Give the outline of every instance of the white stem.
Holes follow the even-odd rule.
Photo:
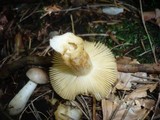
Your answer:
[[[90,60],[90,58],[88,54],[85,50],[84,48],[84,44],[83,39],[77,36],[76,36],[72,33],[65,33],[65,34],[53,37],[54,38],[50,39],[50,46],[57,52],[61,54],[62,58],[63,59],[65,64],[71,68],[76,75],[84,75],[89,73],[92,68],[92,64]]]
[[[20,113],[25,107],[28,100],[32,94],[35,89],[37,85],[37,84],[33,82],[31,80],[27,82],[27,83],[16,95],[10,102],[8,106],[8,110],[10,115],[16,115]]]

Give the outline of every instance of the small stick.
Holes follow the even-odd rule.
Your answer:
[[[157,102],[155,108],[154,113],[151,119],[152,120],[154,120],[154,118],[156,114],[156,112],[157,112],[159,108],[160,98],[160,93],[159,93]]]
[[[159,74],[160,72],[160,64],[117,64],[117,68],[119,72],[134,73],[139,72],[143,72],[155,74]]]

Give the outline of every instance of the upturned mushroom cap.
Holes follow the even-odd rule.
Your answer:
[[[38,84],[44,84],[49,82],[49,80],[48,76],[46,72],[39,68],[32,68],[27,71],[26,76],[32,81]]]
[[[50,69],[50,74],[51,84],[53,88],[62,98],[70,100],[74,100],[76,96],[80,94],[84,94],[88,95],[91,94],[96,97],[97,100],[101,100],[109,95],[113,87],[113,86],[117,79],[117,68],[116,64],[115,59],[112,53],[104,44],[100,43],[90,42],[84,41],[83,44],[84,49],[83,50],[87,53],[89,57],[84,59],[86,61],[88,58],[90,62],[91,62],[89,72],[88,70],[86,74],[78,74],[72,71],[75,68],[71,68],[71,66],[66,65],[63,58],[63,54],[55,53],[53,59],[53,65]],[[69,37],[70,39],[74,39],[76,42],[76,38],[74,34],[69,33]],[[84,71],[89,68],[88,67],[87,65],[86,69],[84,65],[83,69],[79,69],[80,71],[84,69]],[[60,37],[58,45],[62,39],[62,43],[63,43],[63,34],[61,40]],[[75,59],[70,58],[69,61],[74,61]],[[72,56],[72,51],[68,52],[71,54],[69,57]],[[68,32],[64,35],[67,36]],[[49,41],[55,40],[54,38]],[[81,58],[82,64],[83,62],[83,58],[82,60]],[[80,57],[82,57],[81,54]],[[81,66],[78,67],[81,68]],[[77,50],[76,48],[75,51]]]

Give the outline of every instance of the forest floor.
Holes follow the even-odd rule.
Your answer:
[[[0,120],[25,120],[30,119],[41,120],[46,119],[51,120],[55,119],[55,116],[58,106],[63,104],[68,111],[75,108],[79,109],[83,113],[80,115],[82,120],[135,120],[142,119],[140,120],[160,119],[159,109],[160,95],[159,87],[160,75],[159,65],[160,63],[160,9],[158,0],[142,0],[137,1],[132,0],[128,1],[112,0],[78,0],[80,1],[72,0],[50,0],[38,2],[37,0],[21,0],[18,2],[15,0],[13,5],[10,1],[2,2],[0,8],[0,112]],[[49,83],[44,85],[38,85],[37,87],[29,99],[26,106],[20,114],[13,116],[8,114],[8,105],[11,100],[28,81],[26,74],[27,70],[33,67],[37,67],[41,68],[48,73],[49,70],[53,63],[51,63],[54,52],[50,47],[48,40],[54,36],[63,34],[67,32],[72,32],[78,36],[82,37],[84,40],[100,42],[109,47],[115,56],[118,64],[134,64],[147,65],[153,70],[141,70],[139,67],[136,73],[129,71],[125,74],[124,71],[119,70],[118,77],[118,81],[109,99],[105,99],[101,101],[97,101],[91,96],[80,95],[76,97],[75,102],[79,105],[74,105],[70,103],[58,96]],[[74,120],[71,115],[65,112],[61,115],[65,118],[61,120]],[[154,64],[157,67],[153,67]]]

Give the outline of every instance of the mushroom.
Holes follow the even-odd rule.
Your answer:
[[[114,56],[107,46],[99,42],[98,43],[94,42],[83,41],[83,39],[77,36],[72,33],[69,32],[62,35],[56,36],[55,36],[51,39],[50,40],[50,46],[57,52],[54,54],[53,61],[53,65],[50,69],[50,73],[49,73],[51,81],[51,84],[53,88],[62,98],[70,100],[74,100],[77,95],[82,94],[88,95],[90,94],[94,96],[98,100],[108,97],[112,89],[114,84],[117,80],[117,68]]]
[[[26,74],[26,76],[30,79],[27,83],[15,96],[10,102],[7,109],[8,109],[9,114],[12,115],[16,115],[20,113],[25,108],[26,104],[29,99],[31,95],[35,89],[38,83],[39,84],[44,84],[48,82],[48,76],[46,72],[39,68],[32,68],[28,70]]]
[[[77,107],[79,106],[80,108],[80,105],[75,101],[68,101],[62,104],[62,103],[59,104],[57,109],[54,113],[55,117],[56,120],[80,120],[82,115],[82,111]]]

